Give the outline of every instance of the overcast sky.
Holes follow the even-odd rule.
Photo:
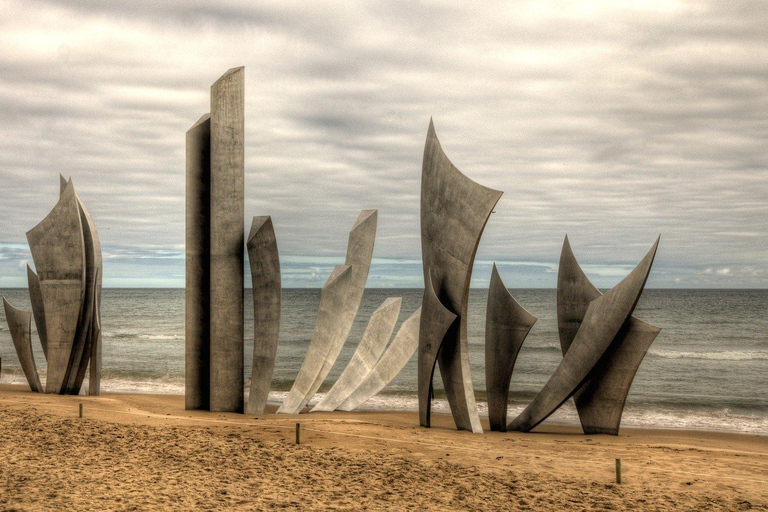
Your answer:
[[[768,9],[764,3],[739,1],[523,2],[403,2],[365,3],[279,2],[277,7],[253,2],[186,1],[0,2],[0,286],[26,286],[25,264],[31,260],[23,234],[43,218],[57,201],[60,173],[73,178],[76,190],[91,210],[104,247],[104,286],[184,286],[184,139],[186,130],[209,108],[209,86],[230,67],[246,66],[246,216],[271,214],[278,239],[285,286],[321,286],[335,264],[343,263],[348,231],[361,209],[379,209],[378,233],[369,287],[420,287],[419,189],[424,140],[431,115],[444,150],[459,169],[477,182],[504,192],[482,238],[472,286],[486,286],[494,260],[509,287],[555,287],[560,246],[567,232],[578,260],[597,285],[610,288],[641,260],[659,233],[662,237],[649,287],[768,287]]]

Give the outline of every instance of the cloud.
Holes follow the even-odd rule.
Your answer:
[[[509,262],[522,286],[554,286],[562,236],[568,233],[578,258],[600,287],[613,284],[640,260],[660,232],[662,237],[651,286],[722,286],[723,274],[705,269],[730,269],[729,286],[768,287],[766,272],[737,272],[737,268],[767,269],[768,141],[768,13],[759,2],[524,2],[469,5],[465,3],[365,2],[351,6],[325,2],[84,2],[25,2],[7,0],[0,14],[0,186],[0,245],[25,244],[24,234],[50,210],[58,195],[58,172],[71,177],[94,216],[105,248],[105,283],[183,284],[184,210],[184,133],[208,108],[208,86],[229,67],[246,65],[246,215],[272,214],[282,257],[306,258],[285,268],[287,285],[321,286],[333,266],[343,262],[348,231],[362,208],[380,209],[376,256],[391,262],[372,267],[372,281],[381,286],[419,286],[419,197],[421,159],[429,116],[434,116],[438,135],[451,160],[472,179],[505,192],[484,234],[477,260]],[[0,277],[27,281],[15,266],[4,266],[0,251]],[[489,269],[478,267],[473,285],[487,282]],[[23,250],[13,258],[30,258]]]

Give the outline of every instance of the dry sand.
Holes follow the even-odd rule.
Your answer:
[[[768,437],[721,433],[623,429],[620,436],[584,436],[574,428],[546,426],[533,434],[509,433],[472,434],[453,430],[451,417],[435,416],[433,429],[419,428],[415,413],[325,413],[253,416],[184,411],[181,396],[107,394],[101,397],[72,397],[32,394],[21,387],[0,385],[0,507],[5,510],[269,509],[273,508],[312,509],[515,510],[519,509],[768,510]],[[622,458],[623,484],[614,484],[615,458]],[[301,445],[295,445],[295,421],[301,421]],[[84,419],[78,419],[78,403],[84,404]]]

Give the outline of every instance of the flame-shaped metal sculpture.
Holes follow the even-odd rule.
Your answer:
[[[61,175],[59,202],[43,221],[26,234],[37,272],[28,267],[30,297],[41,343],[48,362],[46,388],[47,393],[78,394],[90,364],[89,394],[95,395],[99,393],[101,353],[100,318],[102,260],[100,241],[90,213],[76,193],[71,179],[67,181]]]
[[[379,359],[384,351],[391,336],[398,318],[402,302],[402,298],[388,298],[372,313],[358,347],[344,370],[332,387],[310,412],[321,411],[333,411],[354,392]]]
[[[421,426],[430,427],[431,389],[435,360],[439,365],[446,394],[457,428],[481,433],[482,429],[477,411],[469,366],[467,338],[467,314],[470,280],[476,252],[485,225],[502,192],[485,187],[467,178],[450,161],[443,151],[437,137],[431,119],[424,149],[421,189],[421,239],[425,288],[421,319],[419,359],[419,405]],[[435,317],[443,317],[442,308],[458,317],[445,333],[429,332],[430,326],[443,323]],[[431,299],[432,294],[438,299],[436,303]]]
[[[630,316],[586,381],[573,396],[583,429],[585,434],[618,434],[622,414],[628,393],[635,375],[647,351],[661,329],[657,327]],[[583,272],[576,259],[566,235],[561,254],[558,278],[557,299],[558,327],[563,355],[567,353],[579,329],[591,302],[602,295]]]
[[[591,301],[575,336],[564,356],[563,360],[540,392],[521,414],[507,426],[508,430],[529,431],[543,421],[579,390],[611,346],[625,323],[629,320],[643,290],[655,256],[659,241],[658,238],[650,251],[635,269],[623,280],[608,292]]]
[[[246,244],[251,270],[254,319],[254,342],[250,390],[246,413],[253,414],[263,414],[267,401],[273,373],[278,343],[281,312],[281,276],[278,249],[271,216],[253,217],[250,233]]]
[[[505,286],[494,263],[489,289],[487,305],[485,343],[485,369],[489,422],[492,431],[506,431],[509,387],[516,360],[524,341],[537,319],[516,301]]]

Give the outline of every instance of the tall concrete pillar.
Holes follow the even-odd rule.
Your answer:
[[[244,67],[230,69],[211,86],[211,108],[210,131],[211,150],[210,215],[210,411],[244,412],[244,313],[243,309],[244,275]]]
[[[210,303],[210,114],[205,114],[186,132],[186,271],[185,294],[185,409],[190,410],[200,409],[205,410],[209,408],[210,356],[210,323],[209,319]]]

